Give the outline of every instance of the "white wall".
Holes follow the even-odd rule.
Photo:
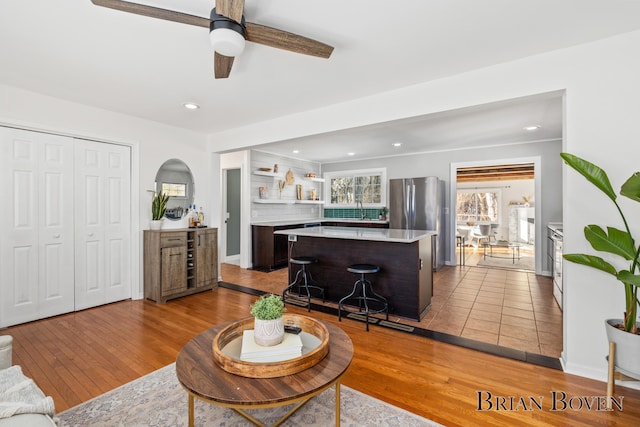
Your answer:
[[[208,145],[212,150],[238,148],[246,146],[432,113],[558,90],[566,90],[565,107],[565,127],[563,149],[596,162],[609,171],[612,180],[618,187],[637,167],[640,133],[637,123],[640,113],[640,54],[640,32],[633,32],[596,42],[534,56],[418,85],[309,112],[302,113],[210,136]],[[603,323],[605,318],[620,317],[623,309],[622,288],[613,279],[576,265],[567,264],[565,270],[565,332],[563,360],[567,372],[602,379],[606,378],[605,356],[607,347]],[[563,215],[566,251],[581,252],[590,251],[582,236],[582,228],[587,223],[608,223],[616,214],[595,190],[579,176],[564,169],[563,182]],[[624,201],[623,206],[639,216],[640,208]],[[638,221],[633,221],[632,227],[638,232]]]
[[[204,208],[205,213],[212,212],[213,200],[219,200],[218,186],[211,186],[212,179],[211,166],[207,153],[205,135],[199,134],[153,122],[85,106],[6,86],[0,85],[0,124],[57,133],[105,142],[127,144],[132,146],[133,187],[132,220],[135,235],[133,252],[140,262],[133,263],[134,273],[133,280],[135,284],[132,295],[139,298],[143,296],[142,267],[142,230],[147,229],[151,215],[150,210],[151,194],[146,191],[153,189],[157,170],[167,159],[176,158],[183,160],[189,167],[194,175],[196,204]],[[219,215],[209,215],[213,226],[219,226]]]

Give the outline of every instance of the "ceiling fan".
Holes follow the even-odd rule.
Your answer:
[[[209,28],[211,42],[214,48],[214,72],[215,78],[228,78],[235,58],[243,52],[245,40],[264,45],[303,54],[324,58],[329,58],[333,50],[332,46],[295,34],[246,21],[243,15],[245,0],[216,0],[216,6],[212,9],[210,18],[206,18],[121,0],[91,0],[95,5],[155,18],[202,27]]]

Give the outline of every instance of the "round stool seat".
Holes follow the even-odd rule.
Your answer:
[[[354,273],[359,274],[363,274],[376,273],[380,271],[380,269],[378,266],[370,264],[353,264],[347,268],[348,271]]]
[[[307,265],[318,262],[317,258],[305,256],[301,256],[299,257],[293,257],[290,259],[290,263],[300,265]]]

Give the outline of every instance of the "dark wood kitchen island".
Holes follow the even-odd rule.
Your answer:
[[[328,301],[337,302],[352,291],[356,275],[347,271],[348,265],[363,263],[378,265],[381,272],[367,276],[372,282],[375,291],[388,299],[390,306],[390,314],[420,321],[430,308],[433,288],[432,263],[432,236],[436,235],[436,231],[388,229],[377,229],[353,227],[333,227],[321,226],[277,231],[273,234],[281,234],[289,236],[289,256],[312,256],[317,258],[319,262],[310,266],[313,277],[325,288],[325,297]],[[293,280],[298,269],[296,265],[289,265],[289,282]]]

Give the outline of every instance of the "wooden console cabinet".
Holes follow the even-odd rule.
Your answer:
[[[213,228],[201,228],[203,229],[144,230],[144,297],[159,303],[165,303],[167,300],[215,288],[218,282],[217,229]]]

